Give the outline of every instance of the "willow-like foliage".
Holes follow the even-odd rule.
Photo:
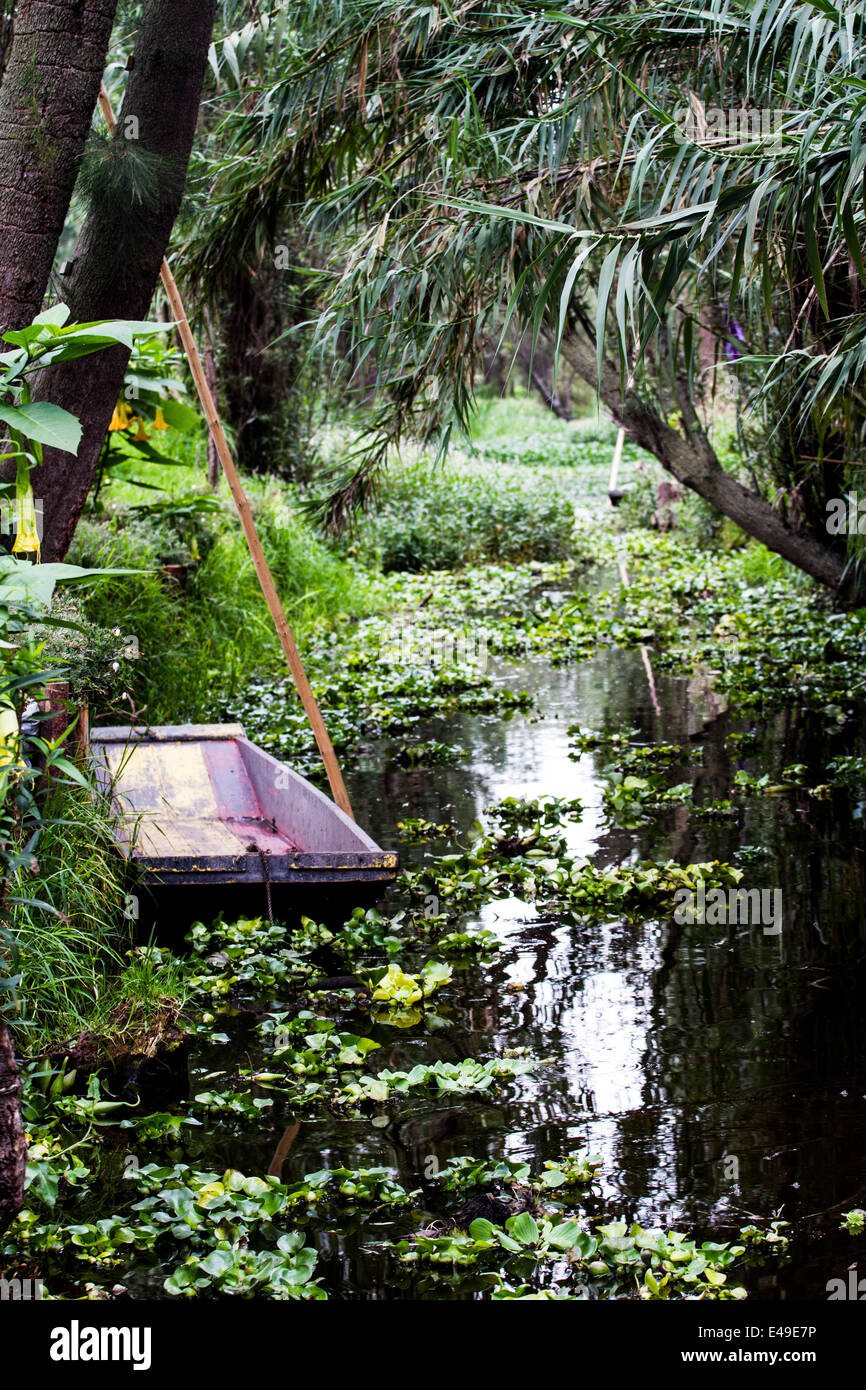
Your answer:
[[[360,496],[391,441],[409,429],[444,442],[454,421],[467,424],[479,359],[511,329],[537,340],[544,333],[564,353],[575,338],[592,343],[599,381],[612,360],[622,383],[666,419],[686,394],[696,404],[709,389],[698,354],[702,328],[715,337],[742,383],[741,399],[763,412],[754,481],[772,501],[786,491],[794,520],[817,533],[823,525],[822,499],[843,485],[847,456],[859,462],[864,414],[864,207],[866,72],[863,0],[662,0],[650,5],[620,0],[406,4],[395,0],[352,0],[326,5],[315,2],[294,11],[287,71],[231,118],[230,154],[209,192],[210,223],[194,238],[194,265],[201,278],[227,276],[233,263],[265,254],[287,219],[301,220],[323,261],[318,348],[381,391],[373,434],[334,508]]]

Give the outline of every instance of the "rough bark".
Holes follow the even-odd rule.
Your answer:
[[[7,1229],[23,1205],[26,1158],[26,1146],[20,1111],[20,1083],[10,1035],[7,1026],[0,1021],[0,1235]]]
[[[599,395],[618,423],[624,426],[638,445],[654,455],[667,470],[683,484],[693,490],[769,549],[778,553],[819,582],[837,591],[842,587],[845,568],[845,556],[813,535],[791,527],[771,504],[758,493],[746,487],[722,467],[692,407],[684,384],[676,398],[683,422],[683,431],[674,428],[632,389],[623,391],[619,371],[610,363],[603,364]],[[595,346],[576,332],[565,337],[562,352],[579,376],[594,387],[599,385]]]
[[[120,160],[127,157],[123,141],[135,144],[128,154],[130,165],[147,172],[150,185],[145,193],[132,180],[126,205],[119,205],[116,195],[93,200],[73,258],[63,279],[62,295],[76,321],[110,318],[145,319],[180,204],[197,118],[217,0],[145,0],[125,99],[118,120],[114,149]],[[34,396],[56,402],[81,418],[83,434],[77,457],[46,448],[43,467],[34,472],[34,487],[44,506],[43,559],[61,559],[68,547],[94,477],[104,436],[123,382],[128,355],[125,349],[113,349],[44,372],[36,381]]]
[[[102,76],[117,0],[19,0],[0,95],[0,325],[3,331],[24,326],[40,311],[87,136]]]
[[[15,8],[15,0],[0,0],[0,82],[5,71],[8,53],[12,38]]]

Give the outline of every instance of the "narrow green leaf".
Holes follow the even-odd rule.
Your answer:
[[[597,370],[599,382],[601,381],[604,353],[607,307],[621,249],[619,241],[606,256],[601,268],[597,296],[596,323]]]
[[[842,207],[841,214],[842,229],[849,254],[862,284],[866,287],[866,266],[864,262],[860,240],[858,235],[850,202],[845,202]]]

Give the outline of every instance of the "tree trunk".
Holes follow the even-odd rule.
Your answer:
[[[19,0],[0,95],[0,317],[1,330],[24,327],[40,311],[92,118],[118,0]]]
[[[0,82],[5,71],[13,30],[16,0],[0,0]]]
[[[678,393],[678,404],[683,420],[683,433],[673,427],[632,389],[622,390],[620,372],[607,361],[603,366],[599,395],[618,423],[624,426],[638,445],[654,455],[674,477],[704,498],[753,537],[826,586],[838,591],[842,586],[845,567],[844,555],[812,534],[792,528],[765,498],[745,486],[723,469],[683,387]],[[596,348],[588,340],[574,333],[565,336],[561,352],[580,377],[593,387],[598,387]]]
[[[23,1206],[26,1157],[26,1146],[20,1111],[20,1083],[10,1035],[6,1025],[0,1021],[0,1235],[6,1230]]]
[[[97,186],[68,274],[64,276],[62,296],[76,321],[112,318],[145,319],[180,203],[197,120],[217,0],[145,0],[125,99],[107,156],[114,161],[113,169],[127,179],[128,195],[118,198],[118,177],[106,181],[111,195],[101,195]],[[67,550],[96,472],[103,440],[122,385],[128,357],[126,349],[116,348],[48,370],[38,376],[33,395],[59,404],[80,417],[83,433],[77,457],[46,448],[43,467],[34,471],[34,487],[44,506],[43,559],[61,559]]]

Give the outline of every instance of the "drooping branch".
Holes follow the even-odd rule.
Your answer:
[[[599,395],[618,423],[626,427],[636,443],[654,455],[676,479],[704,498],[753,537],[788,560],[822,584],[838,591],[842,585],[845,567],[844,556],[809,533],[791,527],[766,498],[744,486],[722,466],[692,406],[686,389],[676,393],[684,428],[682,432],[674,428],[632,389],[623,390],[619,370],[605,361],[599,384],[596,349],[581,333],[569,333],[563,340],[562,353],[577,374],[594,388],[599,385]]]

